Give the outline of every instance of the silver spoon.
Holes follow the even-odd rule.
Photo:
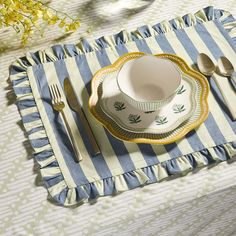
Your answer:
[[[215,73],[216,71],[216,66],[209,56],[203,53],[200,53],[198,56],[197,61],[197,65],[199,69],[200,72],[204,75],[208,76],[212,76],[212,79],[214,80],[229,110],[234,120],[235,114],[232,104],[231,104],[226,92],[221,86],[222,85],[217,81],[221,79],[217,77],[222,77]],[[215,75],[213,76],[211,75]]]
[[[230,61],[229,60],[229,59],[223,56],[218,59],[218,69],[219,73],[226,77],[229,77],[236,87],[236,79],[233,75],[235,71],[234,67]]]
[[[216,66],[215,65],[209,56],[204,53],[200,53],[198,56],[197,60],[197,64],[200,72],[205,75],[208,76],[212,76],[216,69]]]

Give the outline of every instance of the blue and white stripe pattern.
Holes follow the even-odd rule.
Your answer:
[[[211,92],[209,96],[210,113],[208,119],[197,129],[192,131],[183,139],[178,142],[167,145],[158,145],[138,144],[123,142],[115,138],[96,121],[88,111],[87,103],[91,91],[90,84],[92,76],[97,70],[114,62],[120,56],[127,52],[138,51],[155,54],[163,52],[177,54],[190,64],[195,64],[198,53],[203,51],[209,55],[215,60],[220,56],[224,55],[231,59],[235,59],[236,41],[235,19],[227,12],[208,7],[193,15],[189,14],[169,21],[165,21],[153,26],[143,26],[132,32],[123,31],[115,35],[102,37],[91,42],[84,40],[75,45],[70,44],[54,46],[46,50],[28,54],[23,58],[19,59],[11,66],[10,75],[24,125],[35,153],[35,157],[41,168],[41,173],[45,184],[50,194],[60,205],[74,205],[85,200],[93,200],[100,196],[110,195],[162,180],[170,175],[184,173],[199,167],[230,159],[236,155],[236,122],[232,121],[223,102],[222,97],[213,80],[210,77]],[[64,78],[69,76],[72,80],[73,85],[77,92],[102,151],[102,154],[94,158],[90,155],[90,145],[86,134],[76,113],[70,110],[67,104],[65,108],[69,121],[75,128],[75,133],[83,155],[83,161],[79,163],[74,162],[74,155],[61,118],[52,108],[48,88],[49,83],[58,83],[62,91]],[[225,80],[223,86],[232,94],[229,86]]]

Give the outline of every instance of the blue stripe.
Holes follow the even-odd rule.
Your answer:
[[[40,148],[48,144],[49,144],[49,140],[46,138],[41,138],[39,139],[31,139],[30,142],[33,148]]]
[[[60,60],[60,59],[64,59],[65,58],[65,54],[64,49],[62,45],[55,45],[51,47],[53,48],[52,49],[55,56]]]
[[[44,130],[44,127],[43,126],[39,126],[39,127],[32,128],[29,132],[28,130],[28,135],[32,134],[39,131]]]
[[[154,152],[154,151],[151,145],[147,144],[137,144],[147,164],[147,165],[151,165],[158,164],[159,162],[157,155],[159,155]]]
[[[126,53],[128,53],[128,51],[124,44],[120,44],[116,46],[116,51],[118,52],[119,56],[121,56]]]
[[[113,37],[115,41],[116,46],[117,45],[124,44],[125,43],[124,34],[121,30],[120,32],[114,35]]]
[[[61,192],[52,198],[56,199],[54,200],[56,201],[60,203],[60,204],[64,204],[65,201],[67,197],[68,192],[68,188],[65,189]],[[48,185],[47,187],[49,187]]]
[[[207,120],[204,122],[208,130],[208,131],[213,139],[216,145],[218,145],[222,143],[222,142],[226,142],[226,141],[223,135],[220,131],[217,125],[213,116],[212,117],[212,113],[209,112],[209,114]]]
[[[142,37],[145,38],[153,36],[152,35],[150,32],[150,31],[147,25],[146,25],[139,27],[138,30]]]
[[[222,56],[223,56],[223,53],[210,34],[206,28],[203,24],[197,24],[195,27],[196,31],[199,35],[205,44],[211,52],[213,52],[215,58],[217,59]]]
[[[86,192],[87,192],[89,196],[89,200],[92,200],[97,198],[98,195],[99,197],[99,193],[94,183],[90,183],[89,185],[86,185]]]
[[[149,179],[148,183],[154,183],[158,181],[158,179],[156,177],[152,167],[150,166],[144,168],[142,168],[142,170],[146,175],[146,177],[147,175]]]
[[[197,57],[199,53],[198,52],[196,48],[191,40],[186,33],[185,30],[181,29],[182,30],[175,31],[175,33],[178,39],[181,43],[190,57],[195,64],[197,61]]]
[[[23,94],[32,93],[32,91],[30,87],[13,87],[15,94],[19,95],[17,94]]]
[[[152,54],[152,53],[145,40],[135,40],[136,45],[140,52],[144,52],[148,54]]]
[[[81,42],[83,46],[84,50],[86,53],[94,51],[93,50],[93,49],[90,45],[86,39],[83,39]]]
[[[175,19],[173,19],[169,21],[170,24],[174,30],[177,30],[178,28],[177,23],[176,25]]]
[[[102,67],[110,65],[111,63],[107,54],[105,50],[103,48],[102,50],[96,51],[96,55],[101,66],[102,65],[103,65]]]
[[[104,191],[104,195],[111,195],[117,191],[116,189],[115,191],[115,185],[113,180],[111,176],[110,178],[103,179],[103,184],[104,188],[103,186]]]
[[[211,154],[208,149],[204,149],[200,151],[201,154],[204,159],[204,162],[208,163],[206,164],[209,165],[215,163],[215,162],[214,158],[213,160]]]
[[[127,172],[129,173],[124,173],[123,176],[129,189],[132,189],[137,187],[140,186],[139,180],[138,179],[135,173],[133,172]]]
[[[26,99],[18,101],[17,102],[18,108],[21,110],[29,108],[36,106],[35,100],[31,99]]]
[[[161,35],[165,34],[165,28],[164,30],[161,23],[157,23],[157,24],[152,26],[155,31],[159,34]]]
[[[34,53],[30,53],[31,56],[34,61],[35,64],[37,65],[41,64],[40,56],[39,55],[39,51],[38,51]],[[29,65],[31,62],[29,62],[26,58],[27,62],[24,62]]]
[[[102,154],[99,155],[93,158],[90,154],[91,161],[92,161],[94,166],[101,178],[106,178],[109,176],[111,176],[111,173],[106,163]],[[72,114],[74,118],[77,125],[77,127],[80,133],[83,140],[85,146],[88,151],[92,149],[89,138],[82,124],[78,114],[76,112],[72,112]],[[67,68],[64,60],[59,60],[61,61],[57,61],[54,63],[57,74],[58,79],[60,82],[63,89],[63,87],[64,79],[69,76]],[[85,105],[88,102],[84,102]],[[74,178],[76,178],[77,175],[76,174]]]
[[[191,131],[185,135],[185,137],[189,143],[190,145],[193,149],[194,150],[196,151],[201,150],[204,148],[205,148],[205,147],[199,138],[195,130],[193,130]]]
[[[170,175],[177,174],[181,172],[180,168],[177,163],[176,159],[171,159],[173,160],[168,160],[163,163],[162,164],[162,165],[166,170],[169,176]]]
[[[79,55],[78,54],[77,50],[75,45],[71,44],[68,44],[64,45],[64,47],[66,51],[68,54],[69,55],[72,57]]]
[[[214,10],[215,12],[214,7],[210,6],[205,8],[204,7],[204,12],[207,17],[208,20],[214,20],[215,16],[214,13]]]
[[[95,40],[97,45],[101,48],[101,49],[106,48],[108,47],[107,42],[104,36],[102,37],[101,37]]]
[[[106,130],[105,129],[106,134],[111,145],[116,155],[118,160],[119,160],[121,166],[124,171],[124,172],[128,172],[134,170],[135,168],[135,167],[124,144],[125,143],[121,141],[114,137]]]
[[[207,30],[203,25],[199,26],[196,26],[195,28],[202,40],[206,45],[209,49],[212,54],[215,58],[216,60],[221,56],[228,56],[224,54],[216,43],[215,41]],[[225,105],[223,106],[222,107],[222,103],[220,107],[224,114],[227,121],[231,127],[235,134],[236,132],[236,122],[234,122],[231,118],[230,113],[227,112],[228,109],[225,109]],[[220,97],[223,101],[221,93],[215,84],[212,80],[210,80],[211,88],[212,93],[215,95],[215,98],[218,102]]]
[[[25,72],[26,69],[21,67],[22,66],[12,65],[10,67],[10,74],[13,75],[23,72]]]
[[[225,160],[229,159],[229,156],[225,149],[222,145],[218,145],[220,146],[214,147],[214,151],[215,150],[217,156],[218,156],[221,161],[225,161]]]
[[[177,157],[182,156],[182,152],[180,150],[177,145],[177,143],[172,143],[168,144],[164,145],[164,146],[166,150],[170,156],[172,158],[173,158]]]
[[[22,119],[23,123],[27,123],[41,119],[40,118],[40,116],[38,112],[35,112],[24,116],[22,116]]]
[[[173,49],[168,41],[164,35],[159,35],[155,37],[156,40],[158,44],[162,50],[163,52],[175,54],[175,53]]]
[[[235,150],[236,148],[236,141],[234,141],[230,143]]]
[[[47,184],[47,186],[48,188],[53,186],[64,180],[64,179],[62,175],[58,175],[58,176],[55,177],[57,178],[48,177],[44,177],[43,179]]]
[[[197,57],[199,53],[197,49],[194,45],[191,40],[188,36],[184,30],[180,31],[182,32],[175,32],[177,37],[181,43],[185,48],[193,62],[196,63],[197,59]],[[217,124],[214,118],[210,112],[209,113],[207,120],[204,123],[208,131],[215,143],[216,144],[223,141],[224,142],[226,141]],[[204,146],[201,142],[199,138],[195,132],[195,134],[197,141],[198,139],[199,147],[203,147]],[[190,142],[190,145],[197,145],[192,142]],[[203,34],[205,35],[205,31]]]
[[[189,14],[187,14],[182,17],[182,18],[184,21],[186,26],[188,26],[188,27],[192,25],[192,19],[191,19]]]
[[[73,152],[71,152],[72,148],[72,147],[62,121],[58,113],[54,111],[51,105],[51,100],[48,88],[47,78],[46,77],[45,72],[42,65],[41,65],[37,67],[33,67],[33,70],[38,89],[39,92],[43,102],[44,107],[48,116],[49,121],[51,125],[56,139],[59,147],[62,153],[64,159],[68,167],[73,178],[77,185],[81,184],[88,183],[87,179],[84,175],[82,170],[79,164],[76,164],[74,159],[71,157],[75,158]]]

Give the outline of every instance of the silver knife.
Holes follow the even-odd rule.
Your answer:
[[[100,149],[98,145],[95,137],[90,126],[88,121],[80,104],[75,93],[69,78],[65,78],[64,83],[64,89],[67,100],[68,103],[70,108],[78,114],[82,123],[84,128],[85,128],[87,134],[90,142],[92,146],[92,155],[96,156],[97,155],[101,153]]]

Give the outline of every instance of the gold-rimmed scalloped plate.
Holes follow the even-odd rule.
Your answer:
[[[125,62],[146,55],[143,53],[135,52],[126,54],[119,58],[116,62],[109,66],[100,69],[94,76],[91,83],[92,89],[92,93],[89,100],[89,109],[94,116],[103,126],[107,128],[110,133],[119,139],[126,141],[138,143],[166,144],[174,142],[180,139],[190,131],[200,125],[208,117],[208,107],[207,98],[209,91],[209,85],[205,77],[196,71],[192,70],[182,58],[172,54],[159,54],[154,56],[165,58],[172,61],[179,67],[186,78],[194,80],[190,83],[194,88],[194,98],[195,102],[194,109],[191,113],[191,116],[186,119],[181,121],[179,125],[171,129],[167,130],[162,129],[162,132],[154,133],[156,132],[142,130],[138,133],[123,126],[107,112],[104,109],[104,102],[102,106],[101,100],[103,93],[103,81],[113,73],[119,70],[119,69]],[[159,119],[157,118],[157,122],[166,124],[164,118]],[[122,104],[115,104],[120,106]],[[182,109],[180,106],[178,109]]]

